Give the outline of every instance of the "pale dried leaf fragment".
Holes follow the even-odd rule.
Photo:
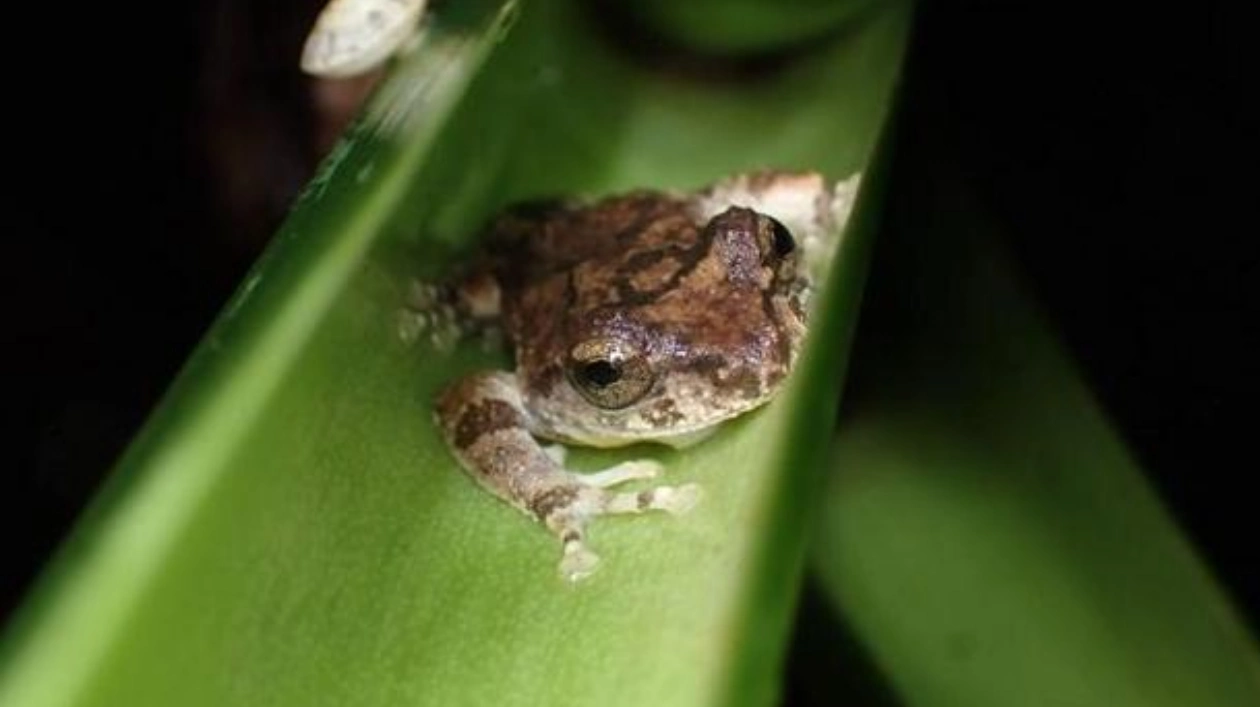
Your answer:
[[[305,43],[300,63],[302,70],[312,75],[325,78],[342,78],[356,76],[375,69],[401,50],[415,35],[427,0],[331,0],[318,17]]]

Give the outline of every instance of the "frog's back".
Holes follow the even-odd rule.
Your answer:
[[[689,202],[657,192],[641,191],[604,199],[590,204],[578,204],[559,201],[534,201],[515,207],[495,221],[490,238],[498,256],[498,268],[504,277],[525,286],[530,280],[572,268],[578,264],[619,258],[663,242],[676,241],[680,234],[671,231],[695,230],[695,207]]]
[[[700,241],[700,227],[693,204],[659,192],[642,191],[605,199],[588,205],[540,202],[513,209],[496,222],[492,236],[496,251],[496,276],[505,290],[507,333],[515,340],[544,337],[555,328],[557,318],[583,318],[598,309],[641,303],[662,287],[670,272],[677,272],[679,259],[689,257]]]

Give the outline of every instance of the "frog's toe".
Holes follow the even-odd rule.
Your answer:
[[[428,328],[427,314],[406,310],[401,310],[396,314],[397,334],[401,342],[409,345],[415,343]]]
[[[596,569],[600,561],[599,556],[587,548],[583,543],[565,543],[562,559],[559,565],[559,571],[563,579],[572,583],[580,582],[590,576]]]
[[[676,515],[680,515],[688,512],[698,504],[702,495],[699,484],[689,483],[676,487],[660,487],[656,489],[653,507]]]
[[[677,515],[688,511],[697,504],[700,498],[700,487],[696,484],[686,484],[678,487],[664,486],[652,488],[637,492],[610,494],[605,499],[602,512],[614,514],[639,513],[651,510],[661,510]]]
[[[648,479],[658,476],[664,469],[663,465],[654,460],[645,459],[624,462],[594,473],[578,475],[579,480],[585,485],[596,488],[607,488],[635,480]]]
[[[417,279],[413,279],[408,283],[404,296],[406,306],[415,311],[428,311],[434,308],[441,300],[440,289],[437,285]]]

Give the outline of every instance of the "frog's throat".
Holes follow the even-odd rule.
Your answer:
[[[731,411],[722,417],[705,420],[702,424],[682,428],[605,431],[595,427],[583,429],[570,427],[564,430],[541,423],[537,418],[531,420],[531,433],[540,438],[570,445],[598,448],[616,448],[645,443],[661,444],[676,449],[683,449],[702,442],[724,425],[763,406],[773,396],[767,396],[751,406]]]

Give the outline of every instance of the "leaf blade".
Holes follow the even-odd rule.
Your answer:
[[[867,356],[866,387],[838,432],[832,481],[812,560],[824,588],[907,705],[1239,705],[1260,702],[1260,656],[1246,628],[1161,503],[1023,289],[989,222],[951,173],[927,160],[917,164],[928,175],[905,200],[918,206],[885,235],[898,277],[887,277],[883,313]]]
[[[481,220],[508,201],[550,192],[594,194],[637,186],[691,187],[730,172],[760,166],[823,169],[836,178],[867,164],[888,109],[909,16],[899,5],[850,42],[829,48],[779,76],[745,87],[679,81],[632,64],[594,39],[574,6],[537,2],[463,91],[456,73],[451,118],[440,121],[441,97],[419,111],[405,65],[377,97],[378,106],[299,205],[257,272],[215,328],[119,474],[180,485],[181,458],[197,458],[205,486],[181,485],[187,501],[167,506],[160,522],[140,523],[167,545],[166,552],[129,546],[107,559],[116,572],[130,550],[155,564],[150,574],[75,582],[82,597],[111,580],[131,611],[103,606],[113,625],[93,628],[73,616],[54,582],[31,632],[63,619],[61,641],[95,630],[100,644],[75,682],[51,680],[63,665],[56,651],[23,647],[25,665],[6,664],[3,691],[20,675],[49,691],[22,704],[420,703],[425,704],[712,704],[728,698],[734,665],[752,666],[745,701],[766,702],[773,691],[776,665],[748,659],[751,625],[766,625],[759,657],[778,654],[799,569],[802,535],[768,540],[765,531],[790,505],[777,492],[794,394],[728,426],[700,448],[662,455],[675,481],[704,480],[707,502],[686,519],[603,520],[594,531],[606,565],[577,591],[557,583],[554,539],[473,485],[456,467],[430,424],[430,402],[440,386],[466,372],[506,364],[505,355],[465,346],[451,357],[399,340],[396,315],[415,272],[437,272],[468,246]],[[112,534],[103,524],[151,512],[156,497],[120,482],[118,496],[82,534]],[[793,573],[752,581],[768,541],[784,549]],[[207,445],[168,458],[180,429]],[[471,46],[470,67],[498,38],[492,30]],[[770,597],[766,623],[747,621],[761,603],[750,597]],[[193,413],[214,399],[216,426]],[[842,309],[856,303],[851,289],[839,288]],[[792,109],[762,115],[766,101]],[[593,464],[601,454],[577,455]]]

